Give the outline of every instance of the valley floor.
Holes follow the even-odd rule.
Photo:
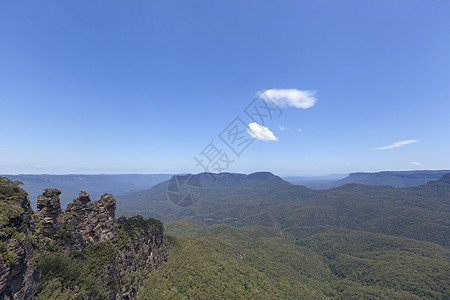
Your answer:
[[[166,240],[170,250],[169,260],[149,276],[138,294],[140,299],[254,299],[449,299],[449,289],[450,251],[432,243],[403,238],[330,227],[306,227],[287,230],[256,226],[238,228],[225,225],[206,226],[190,220],[182,220],[166,224],[166,231],[169,235]]]

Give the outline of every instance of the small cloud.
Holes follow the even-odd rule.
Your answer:
[[[347,162],[346,165],[350,165],[350,162]]]
[[[288,128],[281,125],[279,125],[279,129],[280,131],[284,131]]]
[[[258,93],[259,97],[267,101],[271,100],[277,105],[281,107],[286,107],[291,106],[297,108],[307,109],[315,105],[317,99],[315,96],[316,91],[301,90],[295,89],[270,89],[265,91]]]
[[[374,148],[374,150],[383,150],[395,148],[414,143],[418,142],[418,140],[403,140],[405,141],[400,141],[387,146]]]
[[[417,166],[420,166],[422,164],[419,162],[413,162],[411,163]]]
[[[300,128],[298,128],[298,132],[301,133],[302,133],[302,129]]]
[[[37,164],[32,167],[37,168],[42,168],[43,166],[44,165]]]
[[[255,122],[249,124],[249,129],[248,127],[247,132],[254,138],[263,141],[278,141],[278,139],[268,128],[261,125]]]

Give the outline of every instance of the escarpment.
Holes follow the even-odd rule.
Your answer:
[[[11,181],[10,179],[0,177],[0,299],[31,299],[38,289],[40,275],[38,269],[31,264],[35,251],[33,247],[35,224],[33,217],[33,212],[30,206],[27,194],[23,189],[19,188],[20,182]]]
[[[1,252],[0,267],[0,299],[31,299],[37,296],[38,299],[75,297],[81,299],[131,299],[135,297],[141,281],[164,261],[167,260],[168,250],[163,244],[163,225],[159,220],[151,219],[147,220],[139,216],[115,219],[116,202],[112,194],[104,194],[98,201],[92,201],[87,193],[82,191],[77,199],[70,203],[64,212],[61,208],[59,196],[61,192],[56,189],[47,189],[38,197],[36,213],[31,209],[26,192],[18,187],[20,183],[1,178],[0,188]]]
[[[139,277],[146,278],[150,272],[157,268],[163,262],[167,260],[168,256],[168,249],[163,244],[163,234],[164,230],[163,225],[159,220],[152,219],[146,220],[140,216],[136,216],[130,218],[120,217],[117,222],[118,240],[124,242],[124,246],[119,248],[116,261],[120,269],[125,276],[120,276],[119,280],[121,288],[119,296],[123,299],[129,299],[134,298],[137,294],[137,289],[139,285]],[[150,230],[147,228],[153,228]]]

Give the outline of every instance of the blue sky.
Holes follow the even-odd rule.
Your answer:
[[[233,161],[225,171],[246,173],[265,170],[280,174],[308,174],[312,175],[361,171],[426,169],[450,169],[450,1],[219,1],[1,1],[0,6],[0,89],[1,125],[0,173],[174,173],[203,171],[194,160],[211,141]],[[315,91],[316,104],[307,110],[290,106],[282,107],[283,114],[265,123],[277,141],[255,140],[238,158],[217,136],[238,116],[248,123],[243,110],[254,98],[257,92],[269,89],[296,89],[302,91]],[[408,140],[414,142],[390,149],[377,149]]]

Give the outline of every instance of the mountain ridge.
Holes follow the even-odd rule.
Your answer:
[[[257,173],[253,175],[224,175],[215,181],[209,175],[201,174],[206,180],[200,180],[203,189],[201,199],[191,206],[183,208],[177,206],[167,198],[167,182],[163,182],[147,190],[124,196],[118,195],[118,207],[133,212],[133,208],[141,213],[146,210],[151,217],[152,213],[162,216],[163,220],[170,221],[182,217],[187,217],[202,220],[209,224],[220,223],[239,226],[258,225],[286,228],[300,224],[309,226],[316,225],[340,226],[351,229],[361,228],[366,231],[432,241],[449,248],[450,223],[450,186],[447,175],[440,179],[417,187],[397,188],[390,186],[377,186],[352,183],[328,190],[314,190],[287,182],[270,173]],[[397,220],[400,215],[404,220],[403,224]],[[254,179],[262,175],[263,179]]]
[[[410,187],[422,185],[430,181],[437,180],[443,175],[450,172],[450,170],[411,170],[409,171],[391,171],[369,172],[354,172],[343,178],[336,180],[327,180],[323,179],[317,180],[309,180],[305,178],[301,180],[294,178],[289,182],[299,185],[304,185],[310,188],[323,190],[338,187],[350,183],[357,183],[369,185],[381,185],[397,187],[399,188],[404,187]]]

